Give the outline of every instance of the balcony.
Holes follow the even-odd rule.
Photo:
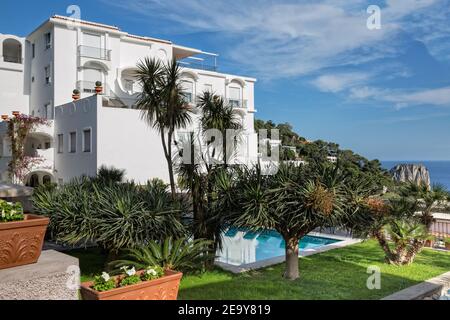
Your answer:
[[[95,82],[91,81],[86,81],[80,80],[82,81],[78,81],[76,86],[80,93],[89,94],[89,95],[96,94],[95,87]],[[102,94],[107,95],[109,95],[111,91],[110,90],[109,86],[106,84],[102,84],[103,90]]]
[[[102,60],[107,61],[111,61],[111,50],[96,47],[92,47],[80,45],[78,51],[80,57],[94,59]]]
[[[218,70],[217,61],[218,54],[210,53],[202,52],[202,53],[196,56],[189,56],[178,60],[178,62],[181,67],[188,68],[204,70],[208,71],[212,71],[214,72]]]
[[[234,108],[239,108],[246,109],[247,107],[247,100],[237,99],[231,99],[227,98],[226,100],[225,98],[225,102],[230,105]]]

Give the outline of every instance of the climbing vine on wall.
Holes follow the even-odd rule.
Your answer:
[[[19,114],[12,118],[8,122],[8,136],[11,142],[11,160],[8,165],[10,178],[14,183],[21,184],[25,183],[25,179],[32,167],[41,163],[43,159],[39,157],[25,156],[25,144],[27,136],[39,125],[48,125],[49,123],[46,119]]]

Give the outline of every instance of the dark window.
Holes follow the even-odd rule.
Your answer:
[[[58,153],[63,153],[63,134],[58,134]]]
[[[72,153],[76,153],[76,132],[71,132],[69,137],[70,139],[69,141],[70,145],[69,145],[70,147],[69,152]]]
[[[91,152],[91,129],[86,129],[84,130],[83,131],[83,152]]]

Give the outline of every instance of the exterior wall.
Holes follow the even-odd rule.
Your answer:
[[[35,49],[35,57],[30,56],[29,64],[31,69],[30,76],[27,81],[29,81],[31,90],[30,101],[30,107],[29,114],[39,117],[46,117],[44,110],[44,106],[49,103],[52,108],[55,104],[54,97],[54,89],[53,85],[55,80],[54,73],[54,45],[55,41],[54,34],[54,27],[51,25],[45,25],[26,38],[31,48],[34,43]],[[45,78],[45,67],[50,65],[51,73],[51,83],[46,85]],[[52,46],[46,49],[45,34],[49,32],[52,34]]]
[[[29,65],[26,64],[28,55],[29,53],[25,38],[20,38],[16,36],[0,34],[0,113],[11,116],[12,111],[18,111],[24,113],[29,113],[29,85],[26,81],[29,70]],[[4,61],[7,53],[3,51],[3,43],[8,40],[14,40],[19,42],[21,46],[20,63],[16,63]]]
[[[65,104],[71,101],[72,92],[76,87],[76,83],[78,79],[77,59],[78,57],[77,53],[78,33],[76,29],[69,29],[55,24],[54,31],[54,106]]]
[[[97,105],[102,97],[99,96],[94,96],[76,102],[72,102],[55,108],[55,122],[54,139],[55,151],[54,155],[55,161],[55,177],[57,182],[61,182],[60,178],[65,182],[82,175],[93,176],[97,173],[97,134],[98,130],[97,125]],[[87,153],[82,150],[82,133],[85,128],[91,128],[91,152]],[[77,136],[76,153],[69,153],[69,133],[75,131]],[[63,153],[58,153],[58,135],[63,133]]]
[[[147,180],[154,178],[159,178],[168,183],[169,181],[166,159],[165,159],[160,137],[158,133],[149,127],[147,123],[141,119],[139,110],[115,108],[103,107],[98,107],[98,134],[97,165],[99,167],[103,165],[110,166],[125,170],[126,179],[133,180],[138,183],[146,183]]]

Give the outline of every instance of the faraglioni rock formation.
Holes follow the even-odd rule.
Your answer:
[[[399,164],[390,170],[391,175],[392,175],[394,180],[398,182],[412,182],[418,185],[425,185],[429,188],[431,185],[430,177],[428,169],[424,165],[420,164]]]

